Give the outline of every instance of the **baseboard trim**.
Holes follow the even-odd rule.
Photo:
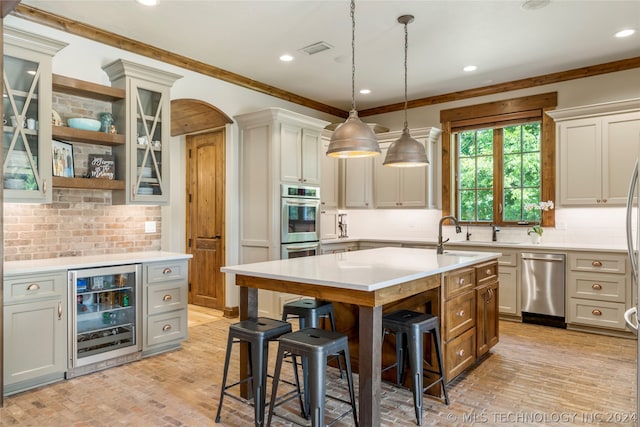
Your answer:
[[[235,318],[239,317],[239,309],[238,305],[233,307],[225,307],[223,310],[223,316],[226,318]]]

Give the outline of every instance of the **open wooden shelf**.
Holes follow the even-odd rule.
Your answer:
[[[95,99],[110,102],[121,100],[126,98],[126,90],[112,87],[54,74],[52,76],[52,88],[54,92],[59,92],[71,95]]]
[[[52,126],[52,137],[55,139],[59,139],[64,141],[94,144],[100,145],[113,146],[124,145],[126,140],[125,134],[114,134],[95,131],[90,131],[72,128],[65,126]]]
[[[54,188],[74,188],[96,190],[124,190],[125,186],[125,181],[96,178],[70,178],[53,176],[52,183]]]

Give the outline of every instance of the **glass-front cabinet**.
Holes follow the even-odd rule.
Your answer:
[[[69,271],[70,297],[70,306],[75,308],[70,324],[69,339],[70,364],[67,376],[71,377],[91,372],[105,367],[140,359],[141,346],[139,336],[139,328],[141,312],[139,308],[140,300],[139,296],[141,269],[139,264],[85,269]]]
[[[121,176],[127,176],[126,190],[121,194],[114,194],[113,203],[156,204],[169,204],[169,154],[168,146],[170,134],[170,89],[174,82],[181,76],[120,59],[103,67],[111,80],[112,86],[124,88],[127,94],[126,113],[115,111],[114,117],[121,122],[115,125],[127,129],[127,145],[121,149],[127,150],[126,155],[119,157],[127,159],[126,164],[117,166]]]
[[[67,44],[12,28],[4,27],[3,107],[3,178],[4,200],[8,202],[51,202],[51,85],[51,62],[54,55]]]

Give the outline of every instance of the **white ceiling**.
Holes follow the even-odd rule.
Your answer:
[[[523,10],[520,0],[421,0],[357,0],[356,5],[356,91],[365,86],[373,91],[368,95],[355,94],[358,110],[401,102],[404,98],[404,29],[397,19],[402,14],[413,14],[416,20],[409,25],[408,78],[409,100],[640,56],[640,0],[553,0],[543,9]],[[22,3],[171,51],[343,110],[351,107],[351,23],[348,0],[229,1],[213,0],[161,0],[158,6],[152,8],[141,6],[133,0],[23,0]],[[333,49],[309,56],[297,50],[320,41],[333,45]],[[636,35],[623,39],[615,39],[613,33],[626,28],[636,28]],[[284,53],[292,54],[295,60],[285,64],[277,58]],[[477,72],[466,73],[461,69],[470,63],[478,66]]]

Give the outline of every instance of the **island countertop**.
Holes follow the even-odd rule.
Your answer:
[[[452,251],[439,255],[432,249],[385,247],[366,250],[312,256],[223,267],[222,272],[272,279],[306,283],[369,292],[486,261],[499,257],[501,253]]]

